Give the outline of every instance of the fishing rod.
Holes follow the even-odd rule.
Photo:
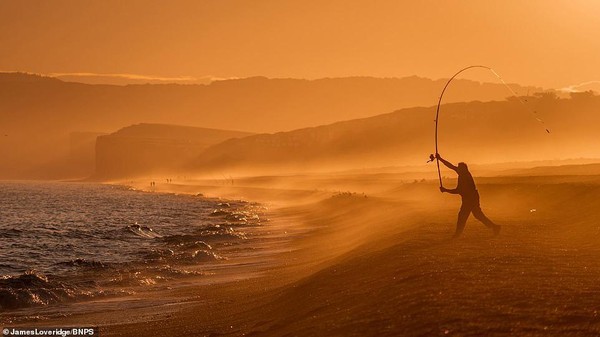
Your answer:
[[[464,71],[475,68],[480,68],[489,70],[494,76],[498,78],[503,85],[510,91],[513,96],[517,98],[519,102],[528,108],[525,102],[503,79],[493,68],[483,65],[471,65],[460,70],[451,77],[446,83],[439,97],[436,111],[435,124],[435,154],[439,153],[438,148],[438,139],[439,117],[440,110],[443,97],[444,94],[449,85],[452,81],[455,78]],[[443,187],[440,167],[439,158],[435,155],[431,154],[428,162],[432,162],[435,158],[437,168],[440,187]],[[546,132],[550,133],[549,129],[545,127],[545,124],[543,120],[537,116],[537,111],[531,111],[537,121],[541,123],[544,127]]]

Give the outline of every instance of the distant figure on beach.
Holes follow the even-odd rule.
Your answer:
[[[460,236],[465,226],[467,220],[470,214],[473,213],[474,217],[480,221],[489,228],[493,230],[495,235],[499,234],[501,226],[495,224],[488,218],[483,213],[480,206],[480,198],[472,176],[468,169],[467,165],[463,162],[458,163],[458,166],[455,166],[441,157],[438,152],[435,157],[440,160],[444,165],[453,170],[458,174],[458,183],[456,189],[448,189],[444,187],[440,187],[440,191],[455,194],[461,195],[462,199],[462,204],[458,216],[456,231],[453,238]]]

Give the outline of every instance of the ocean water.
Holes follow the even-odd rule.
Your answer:
[[[248,241],[252,229],[261,225],[263,208],[257,204],[240,201],[227,201],[184,195],[139,192],[121,186],[74,183],[0,182],[0,307],[0,311],[118,295],[134,292],[136,288],[203,273],[202,267],[213,264],[219,264],[231,258],[236,246]]]

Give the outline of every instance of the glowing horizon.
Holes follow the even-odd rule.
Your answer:
[[[510,1],[483,3],[478,1],[416,2],[381,1],[375,5],[366,1],[314,3],[295,1],[262,1],[249,3],[242,1],[203,2],[180,0],[166,6],[136,0],[125,2],[109,0],[73,4],[67,1],[41,2],[5,2],[0,5],[0,39],[6,51],[0,55],[0,69],[11,69],[44,74],[58,73],[123,74],[171,79],[238,78],[261,76],[272,78],[315,78],[360,76],[379,77],[405,77],[415,75],[433,79],[446,78],[459,68],[472,64],[486,64],[496,69],[508,82],[552,88],[563,88],[600,78],[600,70],[593,65],[600,55],[600,43],[587,35],[600,25],[600,19],[586,1]]]

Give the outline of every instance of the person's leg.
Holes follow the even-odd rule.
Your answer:
[[[459,211],[458,216],[456,231],[454,235],[454,237],[456,237],[460,236],[463,231],[464,228],[467,220],[471,212],[472,206],[473,205],[466,204],[463,202]]]
[[[475,218],[477,219],[490,229],[493,229],[495,234],[498,234],[500,230],[500,226],[494,223],[488,218],[485,215],[481,209],[480,205],[478,205],[473,208],[472,212]]]

